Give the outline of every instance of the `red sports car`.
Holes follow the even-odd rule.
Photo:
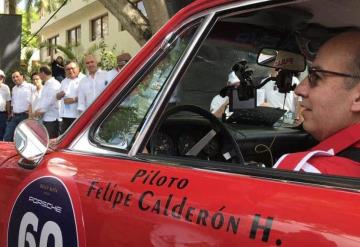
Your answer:
[[[357,178],[288,171],[272,168],[282,154],[306,150],[317,143],[314,139],[294,123],[294,110],[261,107],[262,99],[261,90],[273,68],[285,76],[283,82],[275,85],[290,97],[295,76],[300,80],[306,76],[306,63],[311,62],[321,44],[330,37],[345,30],[360,27],[360,0],[249,0],[245,1],[215,0],[198,0],[186,7],[170,20],[142,49],[65,134],[49,145],[45,130],[33,121],[22,122],[16,130],[15,143],[0,143],[0,246],[21,246],[38,247],[51,246],[254,246],[360,246],[360,182]],[[210,112],[214,96],[228,96],[229,106],[219,119]],[[241,82],[240,87],[232,87],[233,82]]]

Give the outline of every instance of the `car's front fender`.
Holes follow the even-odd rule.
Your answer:
[[[17,150],[16,152],[15,146],[13,142],[0,142],[0,165],[4,165],[8,159],[17,155]]]

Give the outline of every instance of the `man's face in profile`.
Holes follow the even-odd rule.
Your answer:
[[[351,62],[349,55],[353,53],[355,49],[346,43],[350,41],[355,45],[355,37],[345,36],[336,37],[325,43],[320,49],[311,67],[320,71],[309,75],[312,77],[307,77],[296,87],[295,92],[297,95],[302,97],[301,105],[303,108],[302,115],[304,118],[303,125],[304,129],[312,135],[316,139],[320,141],[332,135],[338,131],[347,127],[355,122],[356,111],[354,107],[358,93],[358,87],[348,88],[346,86],[349,80],[345,77],[322,72],[319,70],[338,72],[351,75],[353,73],[350,69],[349,62]]]

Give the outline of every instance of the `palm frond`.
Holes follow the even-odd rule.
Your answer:
[[[28,50],[27,48],[24,54],[24,60],[28,62],[28,60],[29,62],[34,53],[34,50],[30,48]]]
[[[67,61],[68,60],[77,60],[76,54],[74,52],[72,48],[73,47],[68,46],[64,46],[58,45],[57,44],[56,49],[60,50],[65,56]]]
[[[77,57],[73,50],[73,47],[69,46],[56,45],[52,44],[51,44],[46,41],[47,42],[44,42],[40,43],[39,47],[42,48],[46,47],[47,48],[55,49],[59,50],[64,56],[66,61],[67,60],[77,60]]]
[[[86,55],[90,54],[94,54],[97,51],[101,49],[103,49],[107,48],[107,44],[105,44],[105,43],[103,40],[97,43],[95,43],[88,48],[85,54]]]

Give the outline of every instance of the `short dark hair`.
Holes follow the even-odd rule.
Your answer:
[[[11,74],[13,74],[17,72],[22,76],[24,76],[24,73],[20,70],[13,70]]]
[[[32,72],[30,79],[34,78],[33,77],[33,76],[38,75],[40,74],[38,72],[34,72],[33,74]]]
[[[39,70],[40,73],[44,73],[46,75],[51,76],[52,74],[52,72],[49,66],[45,65],[44,65],[40,67]]]

